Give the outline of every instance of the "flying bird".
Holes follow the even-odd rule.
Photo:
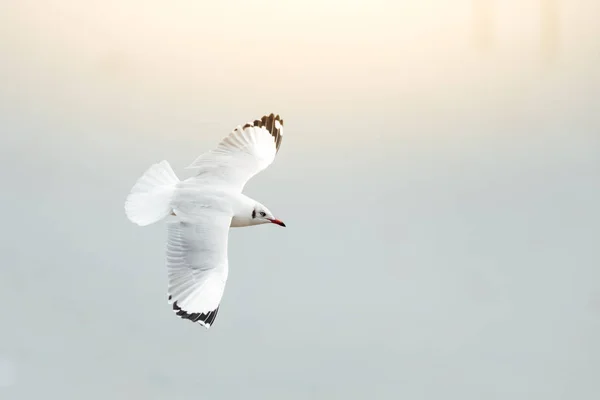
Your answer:
[[[187,168],[196,170],[196,176],[180,181],[167,161],[154,164],[137,180],[125,202],[125,213],[130,221],[141,226],[146,226],[167,218],[167,234],[166,259],[168,274],[168,301],[177,316],[198,323],[208,329],[213,325],[218,312],[228,275],[228,235],[230,227],[244,227],[270,223],[286,227],[265,205],[241,193],[250,178],[266,168],[273,162],[281,144],[283,131],[283,119],[278,115],[271,114],[237,127],[212,150],[201,155]]]

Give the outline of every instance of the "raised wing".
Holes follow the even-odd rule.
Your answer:
[[[171,304],[175,313],[182,318],[197,322],[208,329],[214,322],[224,290],[228,274],[228,262],[227,253],[228,235],[231,218],[227,213],[212,209],[205,209],[201,215],[179,217],[177,221],[168,223],[167,259],[169,304]]]
[[[279,115],[270,114],[269,116],[264,116],[260,119],[235,128],[231,133],[220,142],[216,148],[200,156],[188,168],[198,169],[198,174],[194,179],[201,182],[205,182],[215,186],[225,187],[241,192],[247,181],[255,175],[269,166],[273,161],[279,149],[282,140],[283,130],[283,121]]]

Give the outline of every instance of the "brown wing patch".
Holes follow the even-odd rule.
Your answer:
[[[282,118],[278,115],[272,113],[268,116],[263,116],[260,120],[256,120],[252,123],[248,123],[244,125],[244,129],[252,126],[264,128],[273,136],[277,152],[281,144],[282,138],[282,133],[284,122]]]

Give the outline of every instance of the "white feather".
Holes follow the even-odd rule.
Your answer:
[[[269,166],[274,160],[277,153],[276,143],[271,133],[263,127],[256,127],[252,126],[244,128],[238,126],[226,137],[219,143],[215,149],[201,155],[191,164],[186,168],[197,169],[198,174],[195,178],[198,183],[202,182],[216,186],[224,186],[236,191],[241,191],[249,179]],[[279,122],[275,121],[282,135],[283,126]]]
[[[133,187],[125,202],[125,211],[129,220],[141,226],[145,226],[158,221],[170,214],[172,210],[170,203],[176,187],[179,180],[166,160],[161,162],[153,165],[141,176]]]
[[[203,207],[198,209],[200,212],[193,215],[178,215],[178,221],[168,223],[167,256],[168,284],[169,304],[176,304],[179,309],[188,314],[204,314],[215,311],[219,306],[224,290],[228,275],[228,260],[227,255],[228,233],[232,215],[220,211],[218,207],[208,209]],[[198,320],[203,325],[208,328],[211,324]]]

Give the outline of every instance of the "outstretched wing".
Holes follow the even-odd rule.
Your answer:
[[[231,133],[220,142],[216,148],[198,157],[188,168],[198,169],[198,173],[194,180],[209,183],[215,186],[227,187],[241,192],[247,181],[255,175],[269,166],[273,161],[279,149],[282,140],[283,130],[283,121],[279,115],[270,114],[269,116],[264,116],[260,119],[235,128]]]
[[[208,329],[214,322],[224,290],[228,274],[227,244],[231,216],[218,210],[205,208],[200,215],[178,215],[178,221],[168,223],[167,259],[168,279],[168,299],[175,313],[182,318],[197,322]]]

